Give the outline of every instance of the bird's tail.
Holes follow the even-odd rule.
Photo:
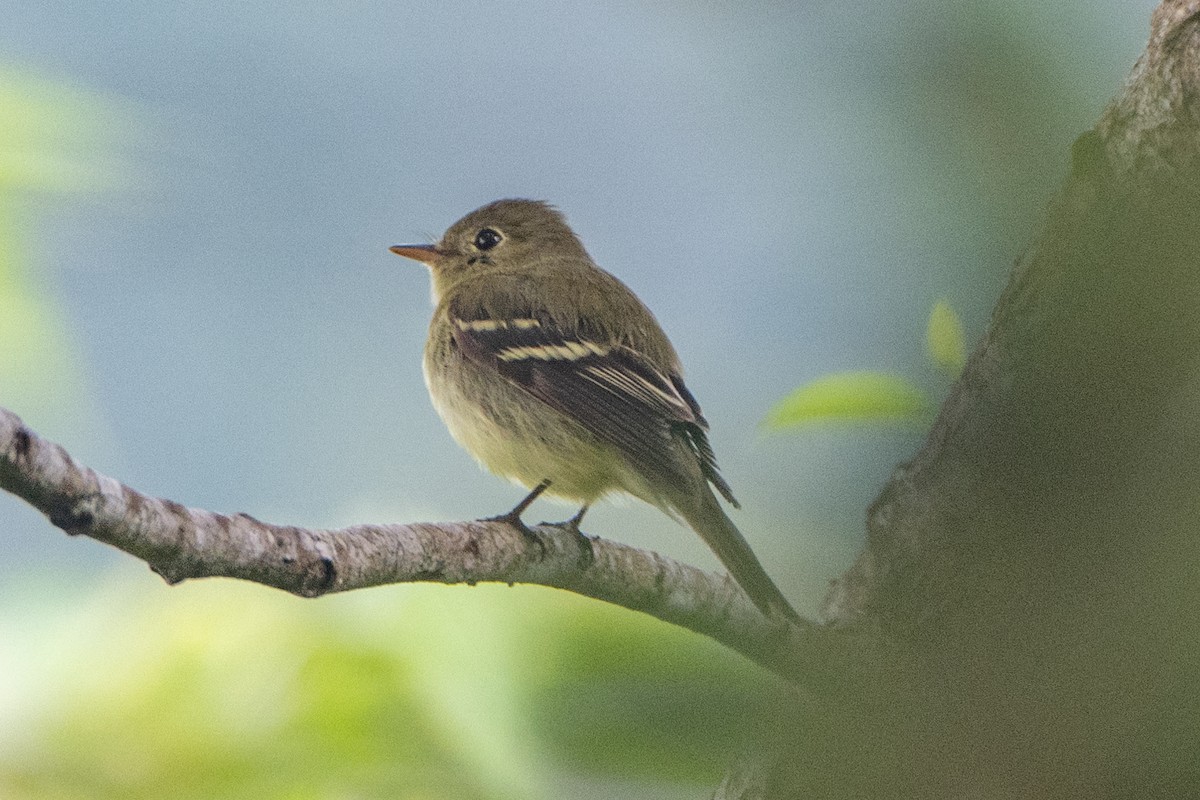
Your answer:
[[[706,485],[703,490],[692,495],[688,502],[672,505],[713,551],[721,562],[758,608],[768,615],[774,612],[793,620],[800,620],[799,616],[766,572],[743,536],[726,514],[711,491]]]

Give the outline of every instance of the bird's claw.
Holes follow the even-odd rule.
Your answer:
[[[590,536],[581,530],[580,525],[584,512],[582,511],[569,519],[555,523],[542,523],[548,526],[558,528],[575,536],[580,552],[579,565],[582,570],[591,566],[595,561],[594,542],[598,540],[599,536]]]
[[[536,545],[539,551],[539,558],[544,558],[547,553],[546,545],[542,538],[532,529],[524,523],[518,512],[516,510],[500,515],[486,518],[481,521],[503,523],[517,530],[529,545]]]

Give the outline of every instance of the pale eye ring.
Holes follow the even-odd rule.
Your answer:
[[[491,228],[482,228],[476,235],[474,239],[474,244],[477,249],[481,251],[486,251],[492,249],[502,241],[503,237],[499,232]]]

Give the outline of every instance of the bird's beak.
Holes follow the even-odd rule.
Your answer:
[[[389,248],[391,252],[401,256],[419,261],[426,264],[431,264],[439,258],[441,254],[434,245],[396,245]]]

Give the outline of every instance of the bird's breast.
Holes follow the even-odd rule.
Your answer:
[[[548,493],[585,505],[612,491],[627,491],[622,474],[628,471],[619,453],[600,442],[583,427],[507,380],[495,368],[467,359],[455,343],[448,327],[439,332],[436,327],[426,346],[423,365],[425,380],[432,403],[455,440],[489,470],[531,488],[545,479],[552,481]]]

